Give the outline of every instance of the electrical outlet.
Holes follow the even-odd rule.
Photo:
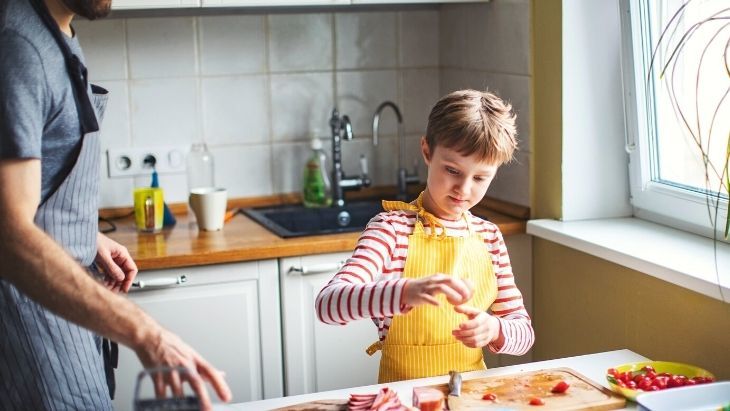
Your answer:
[[[190,148],[181,146],[164,146],[160,147],[138,147],[107,150],[107,160],[108,176],[111,178],[129,177],[151,175],[153,166],[159,174],[163,174],[182,173],[186,171],[186,155]]]

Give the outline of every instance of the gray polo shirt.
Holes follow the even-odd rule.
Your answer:
[[[41,159],[42,179],[41,199],[45,200],[65,178],[73,166],[81,146],[81,130],[72,87],[66,68],[63,55],[53,38],[27,0],[2,0],[0,7],[0,159],[13,159],[34,158]],[[83,60],[83,55],[76,37],[66,39],[73,53]]]

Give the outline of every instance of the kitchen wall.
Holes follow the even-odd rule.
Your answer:
[[[488,192],[490,196],[514,203],[528,206],[530,202],[530,183],[529,178],[531,149],[530,136],[530,87],[531,79],[530,56],[530,2],[526,0],[497,1],[486,3],[469,3],[443,6],[440,15],[440,87],[441,95],[462,88],[486,89],[496,93],[512,104],[517,114],[517,123],[519,147],[513,162],[500,169]]]
[[[512,163],[501,167],[488,192],[489,196],[522,205],[530,205],[531,120],[530,115],[531,58],[530,49],[530,2],[526,0],[497,1],[486,3],[468,3],[442,6],[440,13],[440,93],[444,94],[462,88],[487,89],[496,93],[512,104],[517,114],[519,149]],[[509,252],[516,283],[522,293],[528,313],[533,315],[532,246],[532,237],[528,235],[512,235],[505,239]],[[523,356],[493,355],[485,350],[487,366],[491,367],[511,365],[531,361],[533,357],[532,350]]]
[[[397,161],[396,121],[392,112],[385,112],[381,124],[381,140],[377,147],[371,146],[372,115],[379,102],[393,100],[402,108],[408,149],[416,153],[419,136],[424,132],[429,106],[439,98],[439,11],[433,7],[406,11],[342,12],[319,12],[291,14],[245,14],[140,18],[121,18],[75,23],[87,60],[92,79],[113,93],[103,126],[103,149],[118,147],[188,146],[194,142],[205,141],[215,157],[217,184],[228,188],[231,197],[258,196],[299,191],[300,179],[312,132],[322,139],[328,152],[331,148],[328,120],[334,106],[352,118],[356,140],[343,142],[344,166],[348,174],[360,173],[359,156],[365,153],[375,185],[395,184]],[[107,178],[104,163],[101,200],[102,207],[131,205],[133,185],[149,185],[149,178]],[[160,175],[167,202],[186,201],[186,174]]]
[[[515,163],[501,170],[489,195],[524,205],[529,205],[529,4],[527,0],[457,5],[386,8],[368,10],[327,12],[320,9],[311,12],[255,14],[248,9],[231,9],[224,15],[169,15],[150,17],[115,17],[93,22],[79,20],[74,23],[84,50],[92,80],[113,93],[102,128],[103,148],[149,147],[206,142],[216,160],[216,183],[229,189],[231,197],[259,196],[300,191],[300,172],[306,159],[310,134],[316,133],[331,151],[328,119],[334,106],[352,118],[356,140],[343,143],[345,172],[359,174],[359,155],[366,154],[374,185],[395,184],[398,148],[394,115],[387,110],[381,122],[381,140],[377,148],[371,145],[371,117],[380,101],[394,100],[403,111],[408,167],[421,158],[417,142],[424,131],[430,107],[441,95],[460,87],[493,89],[513,103],[519,114],[520,150]],[[149,185],[149,177],[108,179],[104,160],[101,207],[129,206],[133,186]],[[186,202],[186,178],[184,173],[159,176],[169,202]],[[420,164],[420,173],[425,179],[425,168]]]

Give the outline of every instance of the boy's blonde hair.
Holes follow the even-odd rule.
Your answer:
[[[491,93],[468,89],[455,91],[441,98],[432,109],[429,116],[426,134],[426,139],[431,152],[438,146],[452,149],[465,156],[478,155],[480,160],[499,165],[506,163],[512,160],[514,152],[517,148],[515,114],[511,112],[512,106]]]

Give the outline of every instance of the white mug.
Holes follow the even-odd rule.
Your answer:
[[[207,231],[214,231],[221,230],[223,227],[227,203],[227,193],[226,189],[222,188],[204,187],[206,188],[196,188],[191,190],[189,196],[189,204],[195,215],[199,229]]]

